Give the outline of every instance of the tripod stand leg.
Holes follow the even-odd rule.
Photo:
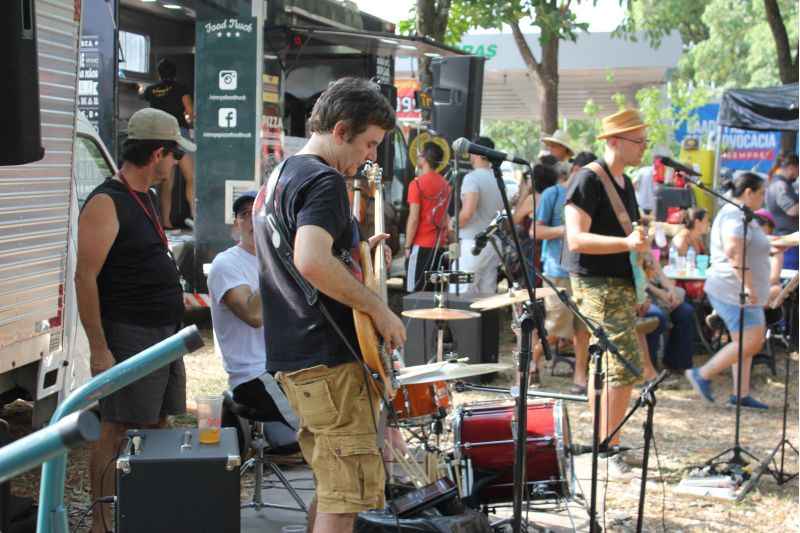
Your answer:
[[[602,363],[602,353],[599,349],[594,348],[592,354],[592,361],[594,370],[592,378],[593,380],[593,427],[592,450],[591,483],[591,488],[589,518],[590,533],[595,533],[600,531],[597,516],[597,485],[600,433],[600,407],[602,386],[603,382]]]
[[[648,470],[650,444],[653,431],[653,420],[655,404],[655,396],[651,395],[647,400],[648,406],[646,420],[644,427],[644,448],[640,489],[638,507],[637,524],[636,533],[641,533],[643,527],[645,496],[646,498],[646,489]]]

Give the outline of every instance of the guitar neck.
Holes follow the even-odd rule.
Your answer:
[[[387,282],[387,273],[383,250],[383,246],[376,246],[374,252],[374,268],[378,294],[384,303],[388,302]],[[374,206],[375,232],[376,236],[385,232],[384,217],[384,204],[382,183],[379,176],[375,180]]]

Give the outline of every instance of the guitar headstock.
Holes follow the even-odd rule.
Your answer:
[[[376,163],[371,161],[366,161],[363,169],[363,173],[367,180],[373,185],[380,185],[382,180],[382,175],[383,171],[381,167]]]

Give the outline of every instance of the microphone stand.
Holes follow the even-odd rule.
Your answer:
[[[637,523],[636,532],[641,533],[643,525],[643,518],[648,468],[650,443],[653,432],[653,419],[656,402],[655,391],[662,381],[669,375],[669,371],[665,370],[658,375],[656,379],[643,387],[637,400],[616,428],[603,441],[600,446],[605,449],[613,438],[636,411],[643,406],[647,407],[646,420],[644,424],[644,449],[638,506]]]
[[[749,224],[756,216],[748,206],[738,204],[721,194],[705,186],[702,182],[685,175],[686,182],[723,202],[734,206],[741,211],[744,226],[743,230],[742,251],[741,280],[739,298],[739,322],[740,326],[738,336],[736,406],[734,445],[701,464],[701,466],[715,467],[722,464],[727,464],[730,471],[742,472],[742,467],[748,464],[743,456],[747,456],[758,462],[758,458],[740,445],[741,399],[741,383],[743,359],[743,337],[744,307],[747,301],[745,283],[745,275],[747,271],[746,260],[748,228]],[[731,461],[718,460],[728,453],[732,453]]]
[[[511,231],[515,248],[520,258],[523,278],[529,299],[523,305],[523,310],[519,318],[521,336],[518,365],[519,393],[516,399],[516,417],[515,454],[513,482],[513,504],[512,531],[516,533],[521,533],[522,507],[523,494],[525,485],[527,445],[527,393],[532,351],[532,336],[535,328],[543,346],[547,343],[546,332],[542,326],[541,314],[535,305],[536,299],[536,293],[528,273],[519,239],[515,231]],[[496,182],[500,192],[504,208],[509,221],[513,224],[513,217],[501,171],[499,161],[492,161],[492,167]]]

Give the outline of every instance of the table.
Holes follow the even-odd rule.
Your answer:
[[[668,265],[663,268],[663,273],[669,278],[673,280],[688,281],[706,281],[706,272],[701,273],[696,269],[686,271],[676,272]]]

